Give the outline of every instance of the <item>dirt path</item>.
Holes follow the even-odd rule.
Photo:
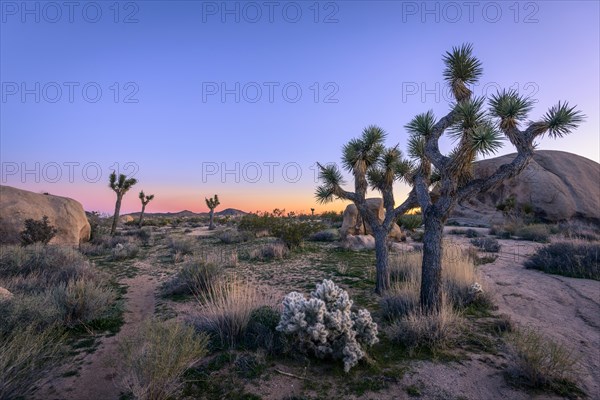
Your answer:
[[[36,398],[40,400],[91,400],[95,399],[110,400],[118,400],[120,392],[114,381],[115,376],[114,369],[114,364],[119,361],[118,342],[122,337],[126,337],[135,332],[146,318],[151,317],[154,311],[155,299],[156,278],[144,274],[144,270],[140,267],[140,274],[133,278],[123,279],[121,283],[127,285],[128,289],[125,298],[124,324],[117,335],[100,339],[101,343],[93,354],[85,354],[84,358],[79,358],[74,361],[81,365],[76,376],[59,378],[52,381],[50,385],[41,388],[38,392]]]

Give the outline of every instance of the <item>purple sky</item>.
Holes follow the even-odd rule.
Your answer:
[[[112,168],[135,175],[140,182],[124,200],[124,212],[139,210],[138,190],[157,195],[147,211],[205,210],[204,198],[218,192],[223,208],[234,207],[250,211],[279,207],[291,210],[340,209],[344,203],[316,207],[313,195],[316,184],[314,163],[339,161],[341,146],[369,124],[378,124],[389,133],[388,144],[404,147],[407,135],[403,127],[415,114],[433,109],[438,117],[448,112],[448,94],[442,78],[442,54],[456,45],[471,41],[485,71],[475,94],[493,93],[500,88],[514,88],[538,100],[530,118],[538,118],[560,99],[577,105],[588,117],[574,135],[559,141],[543,139],[538,148],[565,150],[598,161],[600,157],[599,1],[480,2],[312,2],[233,2],[169,1],[97,2],[79,2],[71,8],[62,2],[1,2],[0,48],[2,184],[72,197],[82,202],[87,210],[113,211],[114,194],[105,186]],[[449,141],[442,142],[442,150],[450,150]],[[499,155],[513,151],[508,144]],[[398,186],[398,198],[407,190]]]

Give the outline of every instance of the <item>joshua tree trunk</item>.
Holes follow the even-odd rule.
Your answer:
[[[423,256],[422,265],[422,272],[420,296],[420,303],[423,310],[427,312],[436,311],[440,309],[442,304],[442,253],[443,251],[442,242],[444,218],[440,215],[432,208],[423,215],[424,221]]]
[[[122,199],[122,195],[118,194],[117,195],[117,200],[115,205],[115,209],[111,230],[111,235],[115,234],[119,218],[120,211]]]
[[[147,204],[142,204],[142,209],[140,215],[139,222],[138,220],[138,225],[141,229],[142,226],[144,213],[146,205]]]
[[[213,230],[215,229],[214,220],[214,209],[210,209],[209,214],[209,230]]]
[[[376,260],[376,285],[375,292],[378,294],[383,294],[387,289],[388,291],[390,285],[388,269],[388,250],[386,241],[387,237],[387,232],[383,229],[379,229],[373,232],[375,240]]]

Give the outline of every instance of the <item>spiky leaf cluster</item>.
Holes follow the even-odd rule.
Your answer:
[[[472,53],[472,44],[464,44],[459,47],[453,47],[451,51],[446,53],[443,59],[445,66],[443,75],[450,87],[457,101],[460,102],[470,97],[471,91],[466,85],[476,83],[483,71],[481,63]]]
[[[205,198],[205,201],[207,206],[210,210],[214,210],[220,203],[218,196],[218,195],[215,194],[213,198]]]
[[[139,195],[139,199],[140,199],[143,206],[147,205],[150,201],[154,199],[154,195],[145,195],[144,191],[140,191]]]
[[[128,178],[123,174],[119,174],[118,179],[115,170],[109,175],[109,187],[118,194],[124,194],[133,186],[138,182],[135,178]]]

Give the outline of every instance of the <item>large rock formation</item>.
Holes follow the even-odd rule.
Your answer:
[[[81,242],[89,240],[90,234],[90,227],[83,208],[81,204],[73,199],[52,195],[40,194],[7,186],[0,186],[0,230],[1,234],[0,243],[11,244],[19,243],[20,232],[24,229],[24,220],[29,219],[41,220],[44,215],[48,216],[50,224],[56,227],[58,231],[50,243],[54,244],[77,245]]]
[[[534,213],[536,217],[549,222],[553,222],[573,218],[580,218],[600,222],[600,164],[578,155],[560,151],[541,150],[536,152],[529,164],[519,176],[504,182],[497,188],[458,205],[451,216],[451,220],[489,224],[503,221],[503,215],[496,207],[510,197],[514,197],[517,209],[527,208]],[[501,165],[511,162],[516,154],[512,154],[476,162],[474,168],[475,178],[487,177]]]
[[[372,235],[372,231],[368,223],[364,223],[360,217],[357,207],[352,203],[345,208],[343,215],[343,222],[340,231],[342,239],[346,239],[348,235]],[[366,200],[368,206],[378,217],[379,221],[383,221],[385,217],[385,211],[383,207],[383,200],[380,198],[370,198]],[[404,236],[399,226],[394,222],[389,237],[399,241],[403,239]]]

